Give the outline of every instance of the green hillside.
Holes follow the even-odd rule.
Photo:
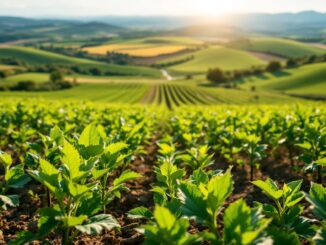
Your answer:
[[[7,47],[0,48],[0,58],[7,57],[5,58],[11,57],[25,62],[32,65],[57,64],[98,64],[99,62],[76,58],[70,57],[63,55],[28,47],[11,46]]]
[[[229,70],[244,69],[249,68],[253,66],[257,66],[264,65],[265,62],[255,57],[244,51],[221,47],[222,46],[215,46],[205,49],[201,50],[192,54],[195,58],[187,62],[173,66],[170,69],[171,71],[179,73],[202,73],[206,72],[210,68],[219,68],[225,70]],[[175,60],[180,60],[186,57],[189,57],[190,53],[185,55],[178,56],[171,59],[166,60],[163,62],[169,62]]]
[[[265,52],[286,57],[300,57],[314,55],[320,55],[326,53],[326,50],[307,44],[295,41],[285,39],[275,38],[266,38],[260,38],[252,39],[248,41],[236,42],[235,47],[251,51]]]
[[[293,94],[312,96],[322,96],[326,97],[326,63],[316,64],[308,65],[293,69],[286,70],[283,72],[275,75],[269,74],[259,78],[253,77],[243,80],[245,81],[243,87],[248,88],[254,85],[259,89],[268,90],[275,90]]]
[[[4,47],[0,48],[0,58],[14,58],[22,61],[27,64],[34,65],[46,65],[50,64],[69,65],[76,65],[82,68],[88,68],[86,69],[97,68],[105,73],[125,75],[140,75],[156,77],[160,77],[161,73],[157,70],[150,68],[138,66],[129,66],[115,65],[107,64],[91,60],[76,58],[37,49],[28,47],[11,46],[9,47]]]

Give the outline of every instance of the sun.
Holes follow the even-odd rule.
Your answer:
[[[209,16],[219,16],[235,12],[238,10],[237,4],[233,1],[217,0],[206,0],[202,1],[198,1],[196,4],[197,11],[202,15]]]

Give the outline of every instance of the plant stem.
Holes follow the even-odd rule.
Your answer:
[[[317,167],[317,182],[318,184],[322,184],[322,168],[319,164]]]
[[[63,233],[63,237],[62,244],[64,245],[68,245],[69,243],[69,228],[67,227],[65,227]]]

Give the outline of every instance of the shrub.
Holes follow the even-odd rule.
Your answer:
[[[50,80],[53,84],[54,83],[62,82],[64,78],[64,74],[62,73],[63,72],[57,69],[56,69],[54,70],[50,73]]]
[[[271,61],[266,68],[266,71],[271,72],[275,72],[281,70],[282,66],[280,62],[276,61]]]
[[[214,68],[216,69],[210,69],[207,74],[207,80],[208,80],[214,83],[223,83],[227,81],[227,79],[223,72],[223,71],[218,68]]]
[[[19,82],[15,85],[10,88],[10,90],[17,91],[31,91],[36,90],[37,85],[36,84],[34,81],[28,80],[26,81],[21,81]]]

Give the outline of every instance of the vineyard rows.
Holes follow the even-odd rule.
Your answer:
[[[320,245],[326,242],[326,193],[325,182],[326,148],[326,111],[324,105],[266,106],[191,106],[192,103],[209,103],[213,98],[195,90],[179,85],[158,84],[153,90],[153,103],[165,103],[174,111],[168,111],[163,108],[86,103],[44,102],[28,100],[14,102],[5,100],[0,103],[0,241],[4,244],[24,244],[33,242],[57,244],[187,244],[285,244],[292,245],[309,244]],[[188,107],[176,108],[177,103],[186,103]]]

